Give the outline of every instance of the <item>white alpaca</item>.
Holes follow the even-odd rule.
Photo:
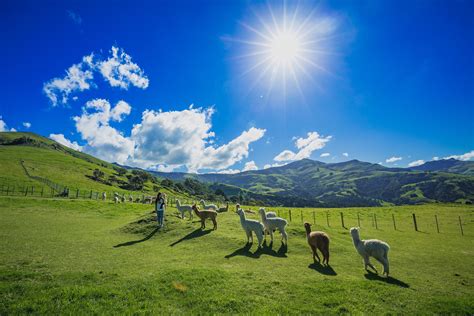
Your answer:
[[[204,200],[200,200],[200,203],[204,210],[212,210],[217,211],[218,209],[218,207],[214,204],[212,204],[206,205]]]
[[[181,214],[181,218],[184,219],[184,215],[187,211],[189,213],[190,219],[193,219],[193,211],[192,206],[188,205],[181,205],[180,201],[178,200],[176,200],[176,205],[177,209]]]
[[[129,202],[133,202],[133,196],[131,195],[129,195]]]
[[[271,212],[266,212],[266,217],[268,218],[277,217],[277,214],[275,212],[269,211]]]
[[[106,199],[106,195],[107,197],[106,192],[103,192],[102,195],[102,200],[105,201]]]
[[[114,203],[117,203],[115,204],[119,203],[119,197],[118,196],[114,196]]]
[[[261,223],[256,220],[248,219],[246,219],[245,214],[243,210],[239,208],[236,213],[240,216],[240,220],[242,227],[246,233],[247,237],[247,243],[253,243],[253,237],[252,232],[254,232],[257,237],[258,241],[258,247],[262,247],[263,237],[264,231],[264,227]]]
[[[365,269],[368,270],[367,267],[371,267],[376,273],[378,273],[374,266],[369,262],[369,257],[373,257],[383,265],[384,269],[383,273],[388,277],[389,273],[389,267],[388,252],[390,248],[388,244],[382,241],[375,239],[365,240],[361,240],[359,234],[359,228],[354,228],[353,226],[350,230],[354,245],[359,254],[363,257],[364,261]]]
[[[286,225],[288,224],[286,220],[278,217],[267,217],[267,215],[264,208],[260,208],[259,210],[265,230],[268,231],[271,237],[271,241],[273,242],[273,230],[278,229],[281,234],[282,238],[282,243],[283,241],[286,245],[288,241],[288,236],[285,230]]]

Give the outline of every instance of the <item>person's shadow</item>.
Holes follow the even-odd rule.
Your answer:
[[[145,237],[139,240],[130,241],[112,246],[115,248],[126,246],[129,246],[146,241],[153,237],[159,229],[157,226],[153,231],[152,231]]]
[[[308,268],[312,269],[320,273],[325,275],[336,276],[337,274],[335,270],[329,265],[321,265],[320,263],[316,262],[309,265],[308,264]]]
[[[203,230],[200,228],[197,229],[186,235],[180,239],[170,244],[170,247],[172,247],[184,241],[196,238],[201,237],[208,234],[212,231],[213,231],[212,229],[204,230]]]
[[[371,280],[373,280],[383,282],[389,284],[396,285],[404,288],[408,288],[410,287],[409,284],[395,278],[388,276],[390,277],[383,277],[375,273],[368,271],[367,270],[368,273],[364,275],[366,279]]]
[[[259,248],[253,253],[249,251],[252,246],[252,243],[248,243],[244,246],[225,256],[226,260],[236,256],[245,256],[251,258],[258,259],[262,255],[270,255],[270,256],[286,258],[287,249],[287,245],[282,243],[278,250],[273,250],[273,242],[268,245],[265,240],[261,247]]]

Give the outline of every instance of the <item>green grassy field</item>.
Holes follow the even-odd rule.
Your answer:
[[[218,231],[199,231],[200,223],[176,218],[176,209],[169,208],[166,229],[157,232],[150,205],[137,204],[113,204],[109,202],[10,197],[0,197],[0,314],[36,313],[41,314],[139,313],[186,314],[236,313],[331,314],[349,313],[358,314],[474,314],[474,206],[434,205],[400,207],[315,210],[317,228],[326,231],[331,237],[331,268],[326,268],[313,264],[302,226],[300,210],[292,209],[292,221],[289,225],[289,248],[282,247],[278,238],[271,247],[267,243],[261,251],[255,245],[248,247],[237,215],[231,212],[218,215]],[[361,221],[361,238],[382,238],[392,246],[389,255],[392,278],[388,279],[365,273],[361,259],[354,249],[348,230],[341,227],[340,211],[344,212],[346,228],[357,224],[357,212]],[[421,232],[414,232],[411,215],[414,211],[417,215]],[[313,210],[304,209],[302,218],[312,222]],[[395,213],[399,226],[397,232],[393,228],[390,215]],[[441,234],[436,233],[434,214],[439,216]],[[464,236],[459,232],[458,215],[463,219]],[[377,215],[378,229],[372,226],[372,213]],[[326,211],[328,211],[331,227],[326,227]],[[282,216],[288,217],[288,210],[278,209]]]

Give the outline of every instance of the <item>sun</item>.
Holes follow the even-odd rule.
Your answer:
[[[300,54],[302,54],[302,45],[299,40],[298,35],[290,31],[285,30],[278,33],[273,37],[269,43],[269,54],[271,57],[271,62],[278,65],[292,66],[293,63],[297,62],[300,57]]]
[[[331,16],[319,14],[314,10],[309,10],[305,8],[295,7],[290,10],[284,3],[281,7],[275,8],[268,5],[262,9],[253,11],[254,18],[250,22],[246,21],[240,22],[244,30],[245,38],[226,38],[240,44],[242,53],[235,58],[243,61],[241,76],[246,77],[245,81],[251,82],[251,89],[266,83],[267,94],[274,92],[282,92],[285,96],[288,88],[296,90],[302,95],[305,83],[310,82],[319,87],[318,83],[315,79],[320,73],[331,74],[325,64],[331,54],[329,44],[334,37],[337,24],[337,20]]]

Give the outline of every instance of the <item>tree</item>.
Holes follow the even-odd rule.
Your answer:
[[[98,169],[95,169],[93,172],[93,177],[95,180],[99,180],[102,179],[105,174],[104,173],[104,172]]]

